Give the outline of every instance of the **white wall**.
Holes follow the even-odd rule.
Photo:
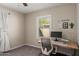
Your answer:
[[[11,47],[12,48],[23,45],[24,43],[24,15],[21,14],[13,11],[9,14],[11,15],[8,15],[8,33],[10,41]]]

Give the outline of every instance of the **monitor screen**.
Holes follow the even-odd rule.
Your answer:
[[[51,32],[51,37],[62,38],[62,32]]]

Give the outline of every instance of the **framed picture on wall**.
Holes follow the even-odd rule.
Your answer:
[[[63,22],[63,26],[62,24],[63,28],[64,29],[68,29],[68,22]]]

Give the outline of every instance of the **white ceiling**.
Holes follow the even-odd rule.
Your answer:
[[[7,7],[20,12],[23,13],[28,13],[34,11],[40,10],[46,8],[53,6],[60,5],[60,3],[26,3],[29,5],[25,7],[25,5],[24,7],[22,3],[0,3],[0,5]]]

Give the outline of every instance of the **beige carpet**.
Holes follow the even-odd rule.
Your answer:
[[[5,53],[0,53],[0,56],[39,56],[39,55],[41,51],[40,49],[34,47],[28,46],[22,46],[22,47],[9,51]]]

